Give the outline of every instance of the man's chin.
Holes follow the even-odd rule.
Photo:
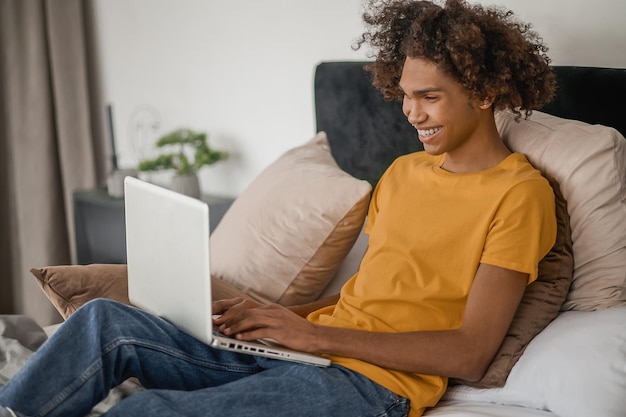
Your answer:
[[[434,156],[438,156],[443,154],[444,152],[442,151],[438,148],[421,143],[423,144],[424,151],[430,155]]]

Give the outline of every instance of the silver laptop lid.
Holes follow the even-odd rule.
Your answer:
[[[131,177],[125,177],[126,230],[129,298],[132,304],[164,318],[186,332],[209,345],[222,349],[323,366],[330,366],[330,360],[319,356],[256,342],[244,342],[233,339],[213,336],[211,285],[209,258],[209,211],[207,203]]]
[[[125,193],[126,233],[129,298],[132,304],[162,317],[199,339],[207,343],[211,342],[212,326],[209,251],[209,206],[201,201],[132,177],[125,177]]]

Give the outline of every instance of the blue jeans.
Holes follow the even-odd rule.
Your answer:
[[[195,417],[226,416],[316,416],[364,417],[369,416],[407,416],[409,408],[408,401],[359,374],[339,366],[323,368],[213,349],[183,332],[164,320],[132,307],[106,300],[94,300],[75,312],[37,352],[16,376],[0,389],[0,405],[9,407],[21,417],[47,416],[52,417],[84,416],[116,386],[130,377],[136,377],[146,389],[121,401],[106,413],[106,417],[125,416]]]

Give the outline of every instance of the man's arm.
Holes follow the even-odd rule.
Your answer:
[[[218,314],[218,315],[230,310],[232,312],[238,311],[240,312],[246,309],[258,308],[266,305],[248,298],[240,297],[235,297],[233,298],[227,298],[218,300],[213,303],[213,314]],[[332,296],[317,300],[310,303],[286,307],[287,309],[301,317],[305,318],[310,313],[319,309],[336,304],[339,299],[339,294],[337,294]]]
[[[335,305],[339,300],[339,294],[328,297],[305,304],[301,305],[293,306],[287,308],[301,317],[305,317],[312,312],[328,306]]]
[[[403,333],[377,333],[315,325],[303,319],[284,307],[271,305],[237,311],[226,311],[218,323],[226,334],[235,335],[240,339],[272,338],[293,349],[355,358],[387,368],[410,372],[441,375],[477,381],[483,375],[498,349],[512,320],[523,294],[528,278],[526,274],[490,265],[480,264],[468,298],[462,326],[458,329],[442,331],[423,331]]]
[[[483,264],[479,268],[469,296],[462,325],[459,329],[444,331],[430,331],[392,334],[355,332],[351,334],[343,329],[325,328],[320,330],[327,334],[318,339],[322,344],[318,351],[344,356],[356,357],[383,367],[405,371],[448,376],[470,380],[478,380],[483,376],[504,338],[524,292],[528,276],[518,272]]]

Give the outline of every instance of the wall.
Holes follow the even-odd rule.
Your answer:
[[[147,156],[156,137],[174,128],[185,126],[206,131],[211,145],[230,151],[232,158],[201,171],[201,187],[206,192],[234,196],[241,192],[258,173],[284,151],[309,139],[315,133],[312,88],[314,65],[323,60],[366,60],[366,50],[353,51],[350,47],[361,32],[361,0],[95,0],[105,99],[113,105],[116,144],[121,167],[134,167],[138,159]],[[622,24],[626,3],[620,0],[524,0],[475,0],[484,4],[499,4],[513,9],[521,20],[530,21],[549,46],[554,65],[626,66],[626,46],[620,41],[626,37],[626,26]]]

